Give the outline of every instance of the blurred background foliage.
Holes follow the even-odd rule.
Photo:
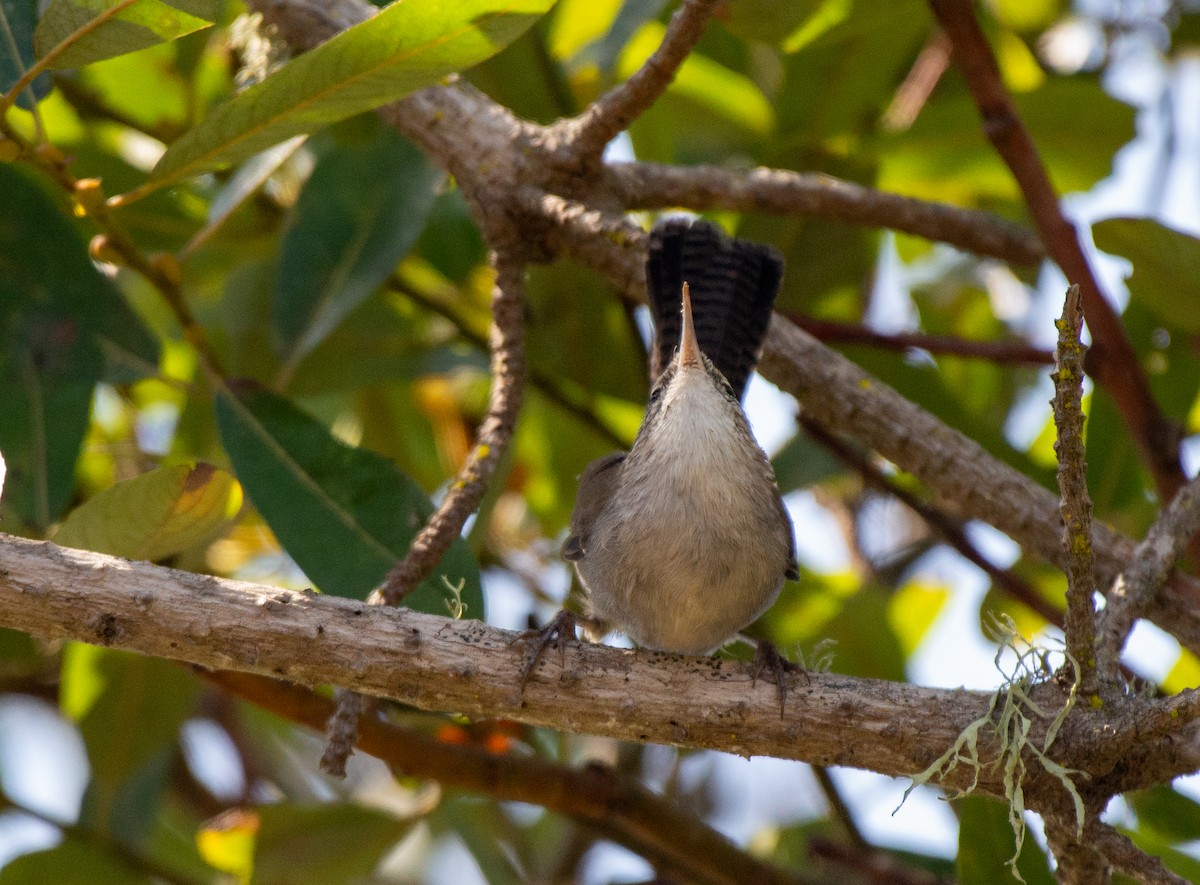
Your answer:
[[[164,300],[144,278],[87,249],[97,229],[35,165],[0,151],[0,447],[9,468],[0,513],[5,531],[193,570],[362,598],[384,577],[465,458],[487,398],[488,252],[452,179],[368,113],[267,149],[234,168],[181,182],[121,209],[117,217],[144,254],[167,256],[228,377],[215,386]],[[172,663],[0,631],[1,883],[218,882],[604,881],[649,875],[645,866],[562,817],[399,777],[359,757],[344,784],[316,774],[319,736],[229,697]],[[829,175],[915,197],[982,208],[1028,224],[1016,184],[984,140],[976,110],[921,0],[735,0],[722,8],[665,97],[633,125],[616,155],[675,164],[764,165]],[[1142,125],[1141,172],[1111,192],[1092,231],[1096,246],[1133,266],[1126,290],[1116,261],[1102,266],[1158,400],[1187,436],[1199,430],[1196,297],[1186,288],[1200,274],[1196,182],[1183,88],[1196,86],[1200,12],[1193,4],[987,0],[978,8],[1008,84],[1062,193],[1095,192]],[[568,596],[569,572],[557,556],[580,470],[590,459],[633,441],[645,399],[646,325],[589,270],[563,262],[530,270],[527,313],[531,383],[514,444],[478,516],[412,605],[513,627],[544,619]],[[962,681],[951,645],[926,642],[971,573],[921,521],[796,427],[794,404],[760,383],[750,407],[796,519],[803,573],[753,631],[810,654],[820,639],[835,639],[834,671],[894,680]],[[683,802],[764,856],[836,882],[855,881],[853,869],[813,857],[819,843],[879,839],[907,869],[972,882],[1008,881],[1012,841],[1000,806],[972,799],[939,818],[943,837],[881,822],[875,806],[895,806],[899,789],[731,760],[396,710],[395,719],[446,740],[570,762],[603,759]],[[840,324],[1048,349],[1063,283],[1053,268],[1012,267],[899,235],[816,219],[713,214],[733,232],[781,247],[789,263],[780,310]],[[141,186],[163,149],[280,59],[235,2],[211,2],[212,25],[146,48],[39,77],[5,118],[17,132],[43,132],[79,178],[100,178],[108,195]],[[660,0],[562,0],[544,17],[467,77],[499,102],[538,122],[573,114],[637,68],[659,42],[673,5]],[[1045,360],[946,355],[934,348],[837,345],[859,363],[1011,465],[1054,487]],[[1110,400],[1089,397],[1088,454],[1096,515],[1137,537],[1155,514],[1152,485]],[[1182,875],[1200,880],[1189,844],[1200,837],[1195,788],[1161,788],[1125,802],[1117,821]],[[974,526],[967,533],[1052,608],[1062,608],[1063,576]],[[34,0],[0,0],[17,51],[0,50],[0,92],[9,89],[33,57]],[[997,584],[970,601],[973,635],[990,612],[1011,614],[1028,637],[1047,631],[1046,619]],[[1145,673],[1171,689],[1197,684],[1200,664],[1176,648],[1163,650]],[[1030,841],[1018,864],[1027,881],[1048,881],[1046,856]],[[784,778],[788,800],[749,799],[744,783]],[[1190,185],[1191,215],[1170,210],[1178,180]],[[922,498],[913,480],[879,464],[895,484]]]

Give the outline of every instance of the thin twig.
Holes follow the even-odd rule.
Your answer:
[[[488,411],[479,429],[477,441],[464,466],[441,504],[414,540],[406,556],[391,570],[378,594],[385,604],[397,605],[431,573],[481,501],[493,474],[511,438],[522,399],[525,379],[524,324],[524,264],[497,254],[492,258],[497,276],[493,296],[492,356],[491,369],[493,379]]]
[[[660,209],[683,207],[698,210],[719,208],[784,215],[808,216],[867,226],[888,228],[1023,266],[1037,265],[1046,253],[1035,232],[990,213],[906,197],[817,173],[805,173],[769,168],[735,169],[709,165],[682,167],[642,162],[609,164],[604,182],[626,209]]]
[[[496,754],[475,746],[445,743],[417,731],[375,719],[362,720],[358,747],[388,763],[399,774],[437,781],[445,787],[485,794],[500,800],[532,803],[573,818],[687,881],[719,883],[793,883],[802,880],[741,850],[697,818],[609,767],[595,765],[577,770],[564,765],[516,753]],[[332,702],[306,689],[257,676],[222,671],[200,675],[235,695],[300,724],[319,729],[334,706]]]
[[[831,817],[836,820],[843,830],[847,839],[856,852],[869,852],[876,849],[866,839],[855,821],[852,813],[841,794],[827,767],[815,765],[811,769],[829,808]]]
[[[524,336],[524,264],[508,256],[493,253],[496,280],[493,292],[492,363],[492,386],[488,411],[479,429],[477,441],[445,498],[412,542],[405,557],[390,570],[382,587],[369,599],[372,604],[397,605],[431,573],[455,539],[459,537],[467,518],[477,509],[512,436],[523,395],[525,369]],[[340,696],[336,711],[327,724],[327,744],[320,763],[322,769],[333,776],[344,776],[346,762],[357,740],[358,723],[362,714],[374,708],[372,703],[349,691]]]
[[[703,33],[707,21],[720,0],[685,0],[669,21],[662,43],[630,78],[595,101],[578,117],[568,121],[568,137],[577,155],[586,161],[598,159],[606,145],[652,105],[667,88]]]
[[[1020,341],[975,341],[957,337],[916,332],[882,333],[856,323],[847,323],[817,318],[786,311],[779,311],[814,337],[826,344],[862,344],[887,350],[904,351],[922,349],[936,355],[950,355],[982,359],[999,364],[1032,365],[1053,365],[1055,361],[1053,353]]]
[[[1179,457],[1180,433],[1155,402],[1145,375],[1118,316],[1101,291],[1072,223],[1064,216],[1060,202],[1036,148],[1002,80],[995,57],[975,17],[974,4],[963,0],[929,0],[931,9],[954,44],[954,54],[981,114],[984,132],[1011,171],[1022,192],[1049,255],[1072,283],[1080,286],[1084,313],[1093,339],[1088,371],[1113,398],[1154,478],[1161,500],[1171,500],[1186,480]]]
[[[1084,348],[1079,337],[1083,320],[1078,285],[1072,285],[1067,292],[1062,315],[1058,322],[1057,369],[1052,375],[1055,385],[1053,412],[1057,436],[1055,447],[1059,466],[1058,479],[1061,495],[1062,535],[1067,575],[1065,634],[1067,651],[1079,668],[1081,692],[1091,694],[1095,689],[1096,653],[1096,625],[1093,540],[1092,529],[1092,505],[1087,488],[1082,399]]]
[[[1141,616],[1165,585],[1172,569],[1184,552],[1190,539],[1200,530],[1200,476],[1184,486],[1169,505],[1159,515],[1136,550],[1129,565],[1117,578],[1107,596],[1108,602],[1101,617],[1097,658],[1103,676],[1115,685],[1122,650],[1135,621]]]

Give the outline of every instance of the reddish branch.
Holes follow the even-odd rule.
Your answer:
[[[527,802],[570,817],[649,860],[658,869],[683,881],[724,885],[787,885],[800,879],[739,849],[693,814],[683,810],[608,767],[593,764],[581,770],[513,752],[497,754],[473,745],[448,743],[373,717],[363,718],[357,739],[359,748],[385,761],[397,774],[436,781],[446,787],[486,794],[500,800]],[[258,676],[227,671],[200,673],[203,677],[232,694],[294,722],[319,730],[335,704],[307,689]]]
[[[943,336],[917,332],[882,333],[858,324],[819,319],[787,311],[779,311],[818,340],[826,344],[862,344],[887,350],[904,351],[922,349],[936,355],[952,355],[982,359],[1001,364],[1054,365],[1054,354],[1021,341],[974,341],[952,336]]]
[[[930,0],[930,7],[954,45],[954,56],[981,113],[984,132],[1014,175],[1050,257],[1059,265],[1070,283],[1080,286],[1084,314],[1093,339],[1087,371],[1114,399],[1154,477],[1161,501],[1171,500],[1186,480],[1179,458],[1179,429],[1163,415],[1152,395],[1149,384],[1117,315],[1101,291],[1072,224],[1063,214],[1058,197],[1032,139],[1004,85],[994,56],[974,14],[974,4],[965,0]]]

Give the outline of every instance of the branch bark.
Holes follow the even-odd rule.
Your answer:
[[[457,621],[400,609],[183,572],[0,534],[0,624],[40,636],[117,647],[206,667],[283,678],[309,687],[332,683],[420,708],[486,718],[499,717],[575,733],[854,767],[900,776],[925,769],[987,708],[989,695],[817,673],[793,676],[789,694],[796,699],[781,719],[775,685],[754,680],[751,664],[568,642],[562,655],[546,655],[521,694],[515,683],[525,657],[513,634],[473,621]],[[1173,734],[1147,739],[1137,725],[1165,703],[1131,698],[1126,706],[1108,704],[1103,710],[1077,709],[1055,740],[1065,764],[1085,770],[1115,793],[1159,782],[1194,768],[1200,755]],[[1056,779],[1025,784],[1026,805],[1036,809],[1039,794],[1056,799],[1061,788]],[[1003,772],[983,770],[978,788],[995,795],[1004,794]],[[971,774],[960,767],[946,784],[965,787]]]

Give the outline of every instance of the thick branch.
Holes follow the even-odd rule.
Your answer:
[[[776,214],[816,217],[872,227],[884,227],[952,245],[963,250],[1001,259],[1019,265],[1035,265],[1046,256],[1040,242],[1034,233],[990,213],[919,200],[873,189],[822,174],[762,168],[740,170],[708,165],[681,167],[650,163],[617,163],[607,167],[604,183],[628,209],[659,209],[682,207],[698,210],[718,208]]]
[[[183,572],[0,534],[0,624],[49,638],[69,638],[222,669],[279,677],[307,686],[334,683],[424,709],[503,718],[570,731],[631,740],[803,759],[819,764],[863,767],[894,775],[920,770],[950,745],[964,725],[986,710],[987,695],[823,674],[794,679],[786,718],[780,718],[776,688],[763,680],[755,684],[749,664],[569,642],[564,655],[545,655],[521,696],[515,679],[526,656],[511,634],[474,621],[457,621],[410,611]],[[984,788],[1002,790],[997,780]]]
[[[73,639],[200,665],[286,679],[307,686],[341,684],[368,695],[386,697],[420,708],[486,718],[500,717],[576,733],[870,769],[887,775],[903,775],[927,768],[987,706],[988,695],[827,674],[793,675],[787,716],[780,718],[776,686],[753,678],[751,664],[569,642],[562,655],[546,655],[520,695],[516,677],[526,657],[514,634],[472,621],[457,621],[410,611],[194,574],[0,534],[0,624],[51,639]],[[1196,761],[1170,737],[1143,742],[1133,729],[1115,727],[1118,704],[1099,711],[1077,708],[1055,742],[1064,763],[1109,778],[1112,791],[1136,788],[1191,770]],[[1036,809],[1039,795],[1057,796],[1061,785],[1054,779],[1026,784],[1027,804]],[[979,789],[1003,796],[1003,772],[984,770]],[[970,774],[959,768],[947,783],[962,788]],[[1130,698],[1125,707],[1136,712],[1144,702]],[[1121,762],[1140,759],[1126,771]]]

